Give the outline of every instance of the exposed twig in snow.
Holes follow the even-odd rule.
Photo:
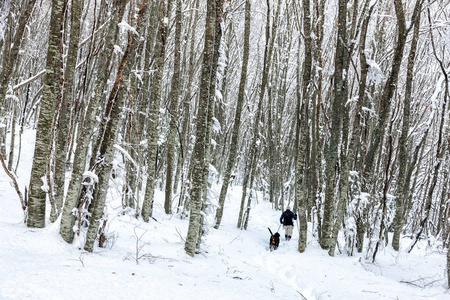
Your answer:
[[[183,236],[182,236],[180,231],[178,227],[176,227],[176,231],[178,234],[183,243],[187,242],[186,241],[184,237],[183,239]]]
[[[302,300],[307,300],[307,299],[301,292],[297,291],[299,294]]]

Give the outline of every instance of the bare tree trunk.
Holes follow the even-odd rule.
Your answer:
[[[167,33],[167,25],[164,19],[166,15],[166,9],[164,1],[159,2],[158,17],[158,34],[155,47],[155,55],[152,68],[156,70],[153,75],[153,79],[149,104],[148,135],[147,170],[148,175],[147,180],[145,194],[141,214],[145,222],[148,222],[153,212],[154,191],[155,187],[156,165],[158,146],[158,135],[157,128],[159,120],[159,110],[161,98],[161,89],[162,75],[164,66],[164,62]]]
[[[234,166],[237,152],[239,133],[239,129],[241,121],[242,105],[243,107],[247,73],[250,42],[249,43],[250,29],[250,1],[246,0],[245,5],[245,16],[244,39],[244,47],[241,74],[237,101],[233,128],[229,155],[221,189],[219,197],[219,207],[216,212],[216,221],[215,228],[218,229],[222,219],[225,200],[229,183],[230,183],[231,173],[233,166]]]
[[[174,71],[171,84],[170,101],[170,109],[169,113],[170,119],[170,125],[169,134],[167,140],[167,165],[166,176],[165,197],[165,201],[164,205],[166,214],[172,213],[172,200],[174,172],[175,162],[174,156],[175,152],[175,144],[178,116],[178,105],[180,92],[179,88],[180,84],[181,40],[181,26],[182,18],[181,14],[182,6],[181,0],[177,0],[176,5],[175,30]]]
[[[343,106],[342,140],[341,144],[340,155],[340,163],[341,167],[340,169],[338,197],[337,201],[338,201],[336,212],[336,216],[334,224],[332,229],[331,238],[329,246],[329,255],[333,257],[335,253],[335,249],[337,242],[338,234],[344,221],[344,217],[346,210],[347,201],[347,197],[349,178],[349,171],[351,159],[347,152],[348,146],[348,141],[350,122],[349,112],[347,107]],[[348,73],[348,55],[344,59],[344,70]],[[346,98],[348,94],[347,87],[347,83],[344,83],[344,89],[343,93]]]
[[[356,112],[353,124],[353,131],[349,148],[348,160],[354,171],[358,166],[358,155],[361,151],[362,129],[361,123],[362,117],[362,107],[365,102],[366,96],[368,69],[368,64],[366,54],[366,41],[369,22],[375,5],[373,5],[369,8],[368,12],[363,21],[361,30],[359,47],[360,75],[358,101],[355,109]],[[362,253],[363,247],[364,236],[363,212],[364,208],[360,206],[364,206],[358,201],[356,208],[355,215],[355,220],[358,228],[356,236],[357,251]],[[369,4],[367,0],[365,4]]]
[[[307,142],[309,133],[308,118],[309,100],[311,80],[312,70],[312,54],[311,23],[310,0],[303,0],[303,18],[304,44],[305,57],[304,55],[302,82],[302,94],[297,96],[297,132],[296,134],[298,143],[297,146],[298,152],[296,156],[295,187],[295,197],[298,208],[299,221],[300,223],[298,249],[299,252],[305,252],[307,241],[307,205],[308,199],[306,193],[307,188],[306,183],[306,178],[307,174],[306,170]],[[298,65],[297,70],[297,78],[299,79],[300,75]]]
[[[183,206],[182,213],[182,217],[184,217],[185,211],[189,208],[185,205],[189,203],[189,199],[186,195],[190,186],[190,182],[185,179],[190,177],[189,163],[189,159],[192,147],[192,143],[189,143],[191,134],[192,127],[190,123],[191,114],[190,105],[194,96],[193,92],[193,88],[191,84],[188,84],[187,91],[183,100],[183,112],[182,137],[180,133],[180,140],[183,147],[180,146],[179,158],[182,160],[179,163],[179,174],[181,174],[181,189],[178,204],[177,213],[180,212],[180,207]],[[185,64],[188,64],[187,81],[189,83],[193,81],[196,69],[195,64],[196,66],[195,43],[195,36],[198,19],[198,14],[199,0],[195,0],[193,4],[194,12],[192,19],[190,20],[190,24],[193,29],[191,35],[189,47],[189,59],[188,61],[185,54]],[[188,36],[186,35],[186,45]],[[179,180],[175,180],[176,185]]]
[[[335,197],[336,165],[338,157],[338,152],[339,140],[341,133],[341,122],[343,105],[347,99],[347,77],[344,73],[348,53],[346,48],[347,34],[346,23],[347,1],[339,0],[338,19],[338,28],[337,43],[335,57],[334,85],[333,89],[334,93],[334,97],[332,107],[332,116],[330,138],[325,156],[326,161],[325,178],[326,182],[324,208],[322,230],[320,244],[323,249],[329,249],[331,245],[331,233],[334,216],[333,214],[335,203]]]
[[[419,36],[421,9],[421,3],[417,9],[419,10],[414,25],[414,31],[411,43],[410,53],[409,53],[406,79],[405,96],[403,111],[403,121],[401,134],[399,142],[399,158],[398,162],[399,174],[397,180],[397,191],[395,217],[393,222],[394,224],[394,231],[392,243],[393,250],[399,251],[400,241],[400,236],[404,221],[403,215],[404,205],[407,198],[405,191],[409,190],[409,186],[405,186],[406,178],[406,172],[408,156],[407,151],[407,141],[409,130],[410,114],[411,98],[416,52]]]
[[[50,25],[49,42],[46,66],[47,72],[44,78],[44,88],[36,134],[36,139],[33,163],[30,177],[29,196],[29,207],[27,225],[28,227],[41,228],[45,227],[45,214],[46,192],[41,188],[42,184],[42,178],[47,178],[47,162],[50,159],[49,154],[50,145],[51,141],[52,121],[55,111],[55,106],[58,95],[60,95],[59,91],[60,79],[60,62],[61,20],[64,2],[63,0],[52,0],[52,5]],[[48,190],[49,181],[46,184]]]
[[[205,145],[208,107],[211,93],[210,89],[212,77],[215,79],[215,74],[210,74],[213,68],[214,52],[214,41],[215,27],[220,25],[216,18],[217,0],[207,0],[207,11],[205,27],[205,32],[202,69],[201,74],[201,84],[196,126],[196,136],[192,160],[193,165],[191,197],[190,204],[190,215],[188,231],[185,246],[185,250],[188,255],[194,256],[199,237],[198,237],[201,218],[200,212],[202,207],[202,193],[204,176],[203,176],[205,164]]]
[[[58,128],[55,143],[55,207],[52,206],[52,212],[50,215],[50,221],[54,223],[60,214],[63,203],[64,190],[65,174],[67,167],[68,138],[69,134],[70,112],[74,99],[74,93],[73,89],[75,85],[75,69],[77,58],[80,30],[80,18],[82,11],[84,1],[72,1],[71,14],[71,27],[69,45],[65,70],[64,73],[64,87],[62,93],[63,94],[59,116]]]

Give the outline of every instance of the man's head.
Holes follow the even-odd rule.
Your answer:
[[[290,210],[290,206],[288,205],[286,208],[286,210]]]

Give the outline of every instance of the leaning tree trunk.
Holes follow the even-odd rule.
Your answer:
[[[155,55],[152,69],[154,69],[153,79],[149,104],[149,117],[147,130],[148,130],[147,170],[147,174],[148,174],[144,199],[141,214],[145,222],[148,222],[153,212],[153,207],[156,172],[155,174],[158,145],[158,134],[157,129],[159,118],[159,112],[161,92],[161,87],[164,64],[165,51],[167,30],[167,26],[164,19],[166,15],[166,9],[164,1],[161,1],[159,6],[158,15],[159,22],[158,25],[158,34],[155,47]]]
[[[29,205],[27,227],[43,228],[45,225],[46,192],[42,189],[42,178],[47,178],[46,173],[50,170],[47,170],[47,160],[50,159],[49,154],[52,126],[52,121],[54,114],[56,101],[59,93],[60,77],[60,47],[61,34],[60,30],[62,13],[64,2],[63,0],[52,0],[51,18],[50,22],[49,43],[47,54],[46,68],[47,72],[44,78],[44,84],[38,123],[37,126],[35,148],[32,168],[30,176],[29,197],[28,205]]]
[[[196,127],[196,136],[192,159],[193,166],[191,195],[190,206],[190,215],[188,231],[185,244],[185,250],[188,255],[194,256],[198,240],[198,236],[201,216],[200,213],[202,201],[203,176],[205,160],[205,153],[206,123],[208,102],[211,97],[209,89],[210,85],[212,65],[214,56],[214,37],[216,22],[216,0],[207,0],[207,13],[206,18],[203,57],[199,100]]]
[[[62,101],[59,115],[58,128],[55,143],[55,196],[55,206],[52,206],[52,211],[50,215],[50,221],[54,223],[60,214],[63,203],[64,190],[65,174],[68,162],[67,163],[68,142],[70,118],[70,109],[72,106],[74,99],[74,93],[73,89],[75,85],[74,79],[80,33],[80,18],[83,7],[83,1],[72,1],[72,7],[70,27],[71,27],[69,45],[65,70],[64,73],[64,84],[62,94]]]
[[[9,50],[8,44],[5,45],[2,57],[2,71],[0,74],[0,124],[4,122],[5,115],[5,111],[7,106],[6,95],[7,89],[14,67],[19,56],[18,55],[21,43],[27,22],[33,10],[36,0],[27,0],[24,4],[23,9],[20,13],[20,15],[17,28],[16,29],[12,47]],[[5,157],[5,143],[6,127],[1,125],[0,127],[0,150]]]
[[[172,211],[172,202],[173,184],[175,161],[174,157],[175,155],[175,141],[177,128],[178,114],[178,104],[180,92],[179,88],[180,84],[181,41],[182,5],[181,0],[177,0],[176,5],[175,28],[175,38],[174,61],[174,71],[171,84],[170,101],[170,109],[169,114],[170,120],[169,127],[169,132],[167,140],[167,166],[166,175],[165,198],[164,208],[166,214],[170,214]]]
[[[399,174],[397,180],[397,190],[396,205],[394,222],[394,232],[392,242],[392,248],[398,252],[400,244],[400,236],[404,221],[402,213],[404,209],[404,205],[407,198],[405,191],[409,190],[409,186],[405,186],[407,162],[408,158],[407,149],[407,141],[409,130],[410,112],[412,88],[416,52],[419,36],[421,8],[422,4],[417,8],[419,11],[414,24],[414,31],[411,43],[410,53],[409,53],[406,79],[405,96],[403,111],[403,121],[401,135],[399,141],[399,149],[398,160]]]
[[[322,230],[320,244],[323,249],[329,249],[331,241],[331,233],[333,221],[333,214],[335,203],[335,171],[338,155],[338,150],[339,140],[341,133],[341,121],[343,108],[343,104],[347,101],[346,87],[347,77],[344,73],[347,53],[346,44],[347,36],[346,21],[347,1],[339,0],[338,19],[338,30],[336,51],[335,55],[334,88],[334,96],[332,108],[330,140],[328,146],[325,156],[326,162],[325,174],[326,180],[324,207]]]
[[[215,229],[219,228],[222,219],[226,195],[231,176],[231,172],[235,162],[237,151],[240,124],[242,109],[244,101],[245,88],[246,82],[249,53],[250,19],[250,1],[246,0],[245,5],[245,17],[243,55],[241,74],[237,101],[233,128],[229,155],[221,189],[219,197],[219,207],[216,212],[216,220]]]
[[[90,100],[84,115],[79,125],[79,132],[76,142],[77,146],[75,152],[72,169],[72,173],[66,196],[61,219],[60,233],[64,240],[69,243],[73,242],[74,234],[73,227],[75,224],[76,218],[72,212],[78,205],[78,201],[82,188],[83,174],[86,168],[86,163],[88,159],[88,148],[96,121],[96,112],[102,100],[109,76],[109,67],[112,59],[114,46],[119,28],[117,25],[122,18],[125,11],[126,1],[116,0],[113,10],[107,32],[108,32],[104,40],[104,45],[103,49],[99,54],[98,65],[93,90],[93,96]]]

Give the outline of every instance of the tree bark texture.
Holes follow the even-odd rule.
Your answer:
[[[42,188],[43,180],[46,180],[47,164],[47,160],[49,160],[50,137],[52,129],[52,120],[59,91],[60,77],[60,47],[61,34],[60,29],[62,13],[64,2],[63,0],[52,0],[51,18],[50,23],[49,42],[46,66],[47,72],[44,78],[44,86],[36,134],[36,139],[29,188],[29,205],[27,226],[35,228],[43,228],[45,224],[46,191]],[[47,190],[50,183],[45,183]]]
[[[296,156],[295,187],[295,197],[297,204],[300,225],[299,232],[298,252],[305,252],[307,241],[307,202],[308,200],[306,192],[307,188],[306,184],[307,142],[309,133],[308,118],[309,100],[312,70],[312,49],[310,0],[303,0],[303,20],[304,42],[304,48],[305,54],[303,63],[302,86],[302,93],[300,98],[298,94],[297,105],[297,131],[298,151]],[[297,76],[300,77],[299,71]]]
[[[192,184],[190,206],[190,214],[188,231],[185,244],[185,250],[188,255],[194,256],[198,239],[199,228],[201,215],[200,214],[202,202],[203,175],[205,160],[205,153],[206,123],[208,102],[210,98],[210,91],[209,91],[213,58],[214,56],[214,37],[216,22],[216,0],[207,0],[207,11],[205,27],[203,58],[201,74],[201,83],[198,107],[196,127],[196,138],[192,158],[193,169],[192,178]]]
[[[166,8],[163,0],[159,3],[158,16],[159,21],[158,34],[155,47],[155,55],[153,65],[153,69],[157,70],[153,73],[153,79],[149,104],[149,117],[147,127],[148,138],[147,161],[147,180],[145,194],[141,214],[145,222],[148,222],[153,212],[153,207],[155,183],[155,173],[158,147],[158,133],[157,129],[159,120],[159,111],[161,96],[161,85],[164,63],[167,29],[167,25],[164,20],[166,13]]]
[[[335,55],[335,68],[333,85],[334,95],[332,106],[331,127],[330,138],[325,156],[326,164],[325,173],[326,181],[324,207],[322,230],[320,244],[323,249],[329,249],[330,245],[331,231],[334,218],[333,212],[335,208],[335,192],[336,170],[336,165],[338,157],[338,149],[341,132],[341,122],[343,105],[347,99],[346,88],[346,74],[344,74],[346,64],[347,48],[346,50],[347,30],[346,25],[347,1],[340,0],[338,11],[338,26],[337,43]]]
[[[418,8],[419,11],[414,24],[414,29],[408,61],[406,80],[404,107],[403,108],[403,120],[401,134],[399,141],[399,146],[398,162],[399,174],[397,180],[397,190],[396,205],[394,222],[394,232],[392,242],[392,246],[394,250],[398,251],[400,246],[400,236],[404,221],[403,215],[404,205],[407,198],[404,192],[409,190],[409,186],[405,186],[406,178],[406,172],[408,156],[407,151],[407,141],[409,130],[411,103],[412,85],[413,81],[415,60],[420,28],[421,4]]]
[[[176,0],[175,32],[174,71],[171,84],[170,101],[170,109],[169,114],[170,118],[169,133],[167,141],[167,162],[165,196],[165,201],[164,205],[166,214],[172,213],[172,196],[174,183],[175,151],[175,140],[177,131],[178,113],[178,106],[180,91],[180,73],[181,51],[181,44],[182,8],[181,0]]]
[[[75,74],[75,68],[77,60],[78,48],[80,33],[80,20],[84,1],[72,1],[71,14],[71,29],[70,33],[69,46],[64,74],[64,85],[62,93],[62,100],[59,115],[58,128],[55,143],[55,197],[55,207],[52,207],[52,212],[49,219],[54,222],[60,214],[63,203],[64,191],[65,173],[67,169],[68,135],[69,137],[70,111],[74,100]]]

